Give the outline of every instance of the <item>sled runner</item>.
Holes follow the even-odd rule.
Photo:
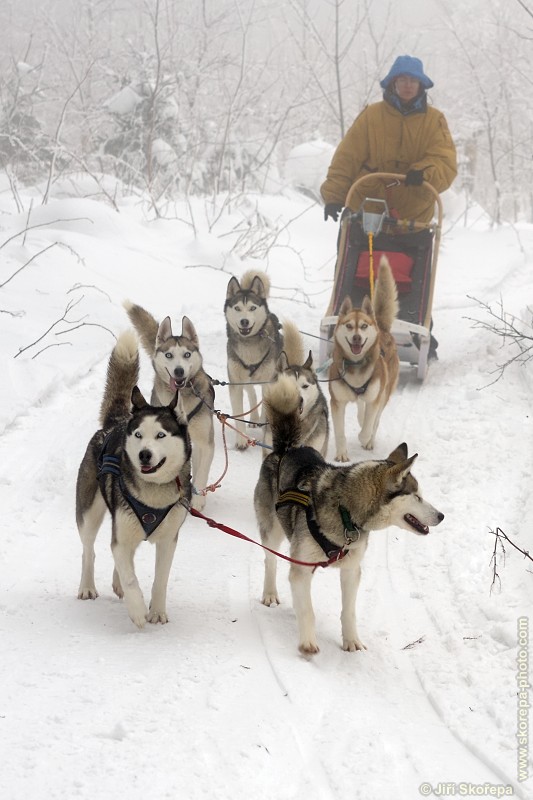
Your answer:
[[[398,289],[399,313],[392,329],[401,363],[416,367],[418,380],[423,380],[427,372],[430,343],[431,316],[442,221],[442,204],[438,192],[426,181],[422,185],[433,197],[435,204],[434,219],[428,223],[398,219],[390,214],[386,200],[366,197],[357,213],[349,209],[350,200],[356,188],[360,191],[368,180],[383,180],[386,187],[402,185],[406,176],[389,173],[371,173],[355,182],[350,189],[341,221],[338,242],[338,252],[332,292],[328,308],[320,326],[320,363],[324,364],[332,349],[332,336],[342,302],[348,295],[355,307],[361,307],[365,295],[372,296],[382,254],[387,255]]]

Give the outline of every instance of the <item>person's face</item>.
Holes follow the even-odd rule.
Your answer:
[[[420,83],[417,79],[404,75],[400,75],[395,81],[395,88],[397,94],[403,102],[409,101],[415,98],[419,91]]]

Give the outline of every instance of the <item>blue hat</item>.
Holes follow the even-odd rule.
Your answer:
[[[419,80],[422,85],[425,89],[431,88],[434,84],[424,73],[422,61],[415,57],[406,55],[397,57],[388,74],[380,83],[380,86],[386,90],[390,83],[396,78],[401,75],[405,75]]]

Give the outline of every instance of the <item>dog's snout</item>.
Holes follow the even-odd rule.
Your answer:
[[[443,513],[439,512],[438,512],[437,516],[438,520],[439,523],[443,521],[445,515]]]
[[[144,465],[149,464],[152,458],[152,454],[150,450],[148,449],[144,449],[139,452],[139,458],[140,462]]]
[[[184,375],[184,371],[183,367],[176,367],[174,370],[174,374],[177,379],[182,378]]]
[[[249,320],[246,318],[244,318],[240,320],[240,327],[244,328],[248,328],[249,326]]]

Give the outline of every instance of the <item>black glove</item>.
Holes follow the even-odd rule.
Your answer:
[[[325,205],[324,214],[324,220],[327,221],[328,217],[332,217],[335,222],[337,222],[339,214],[343,211],[343,205],[338,203],[330,203]]]
[[[424,170],[410,169],[406,174],[404,184],[406,186],[419,186],[423,184],[424,178]]]

